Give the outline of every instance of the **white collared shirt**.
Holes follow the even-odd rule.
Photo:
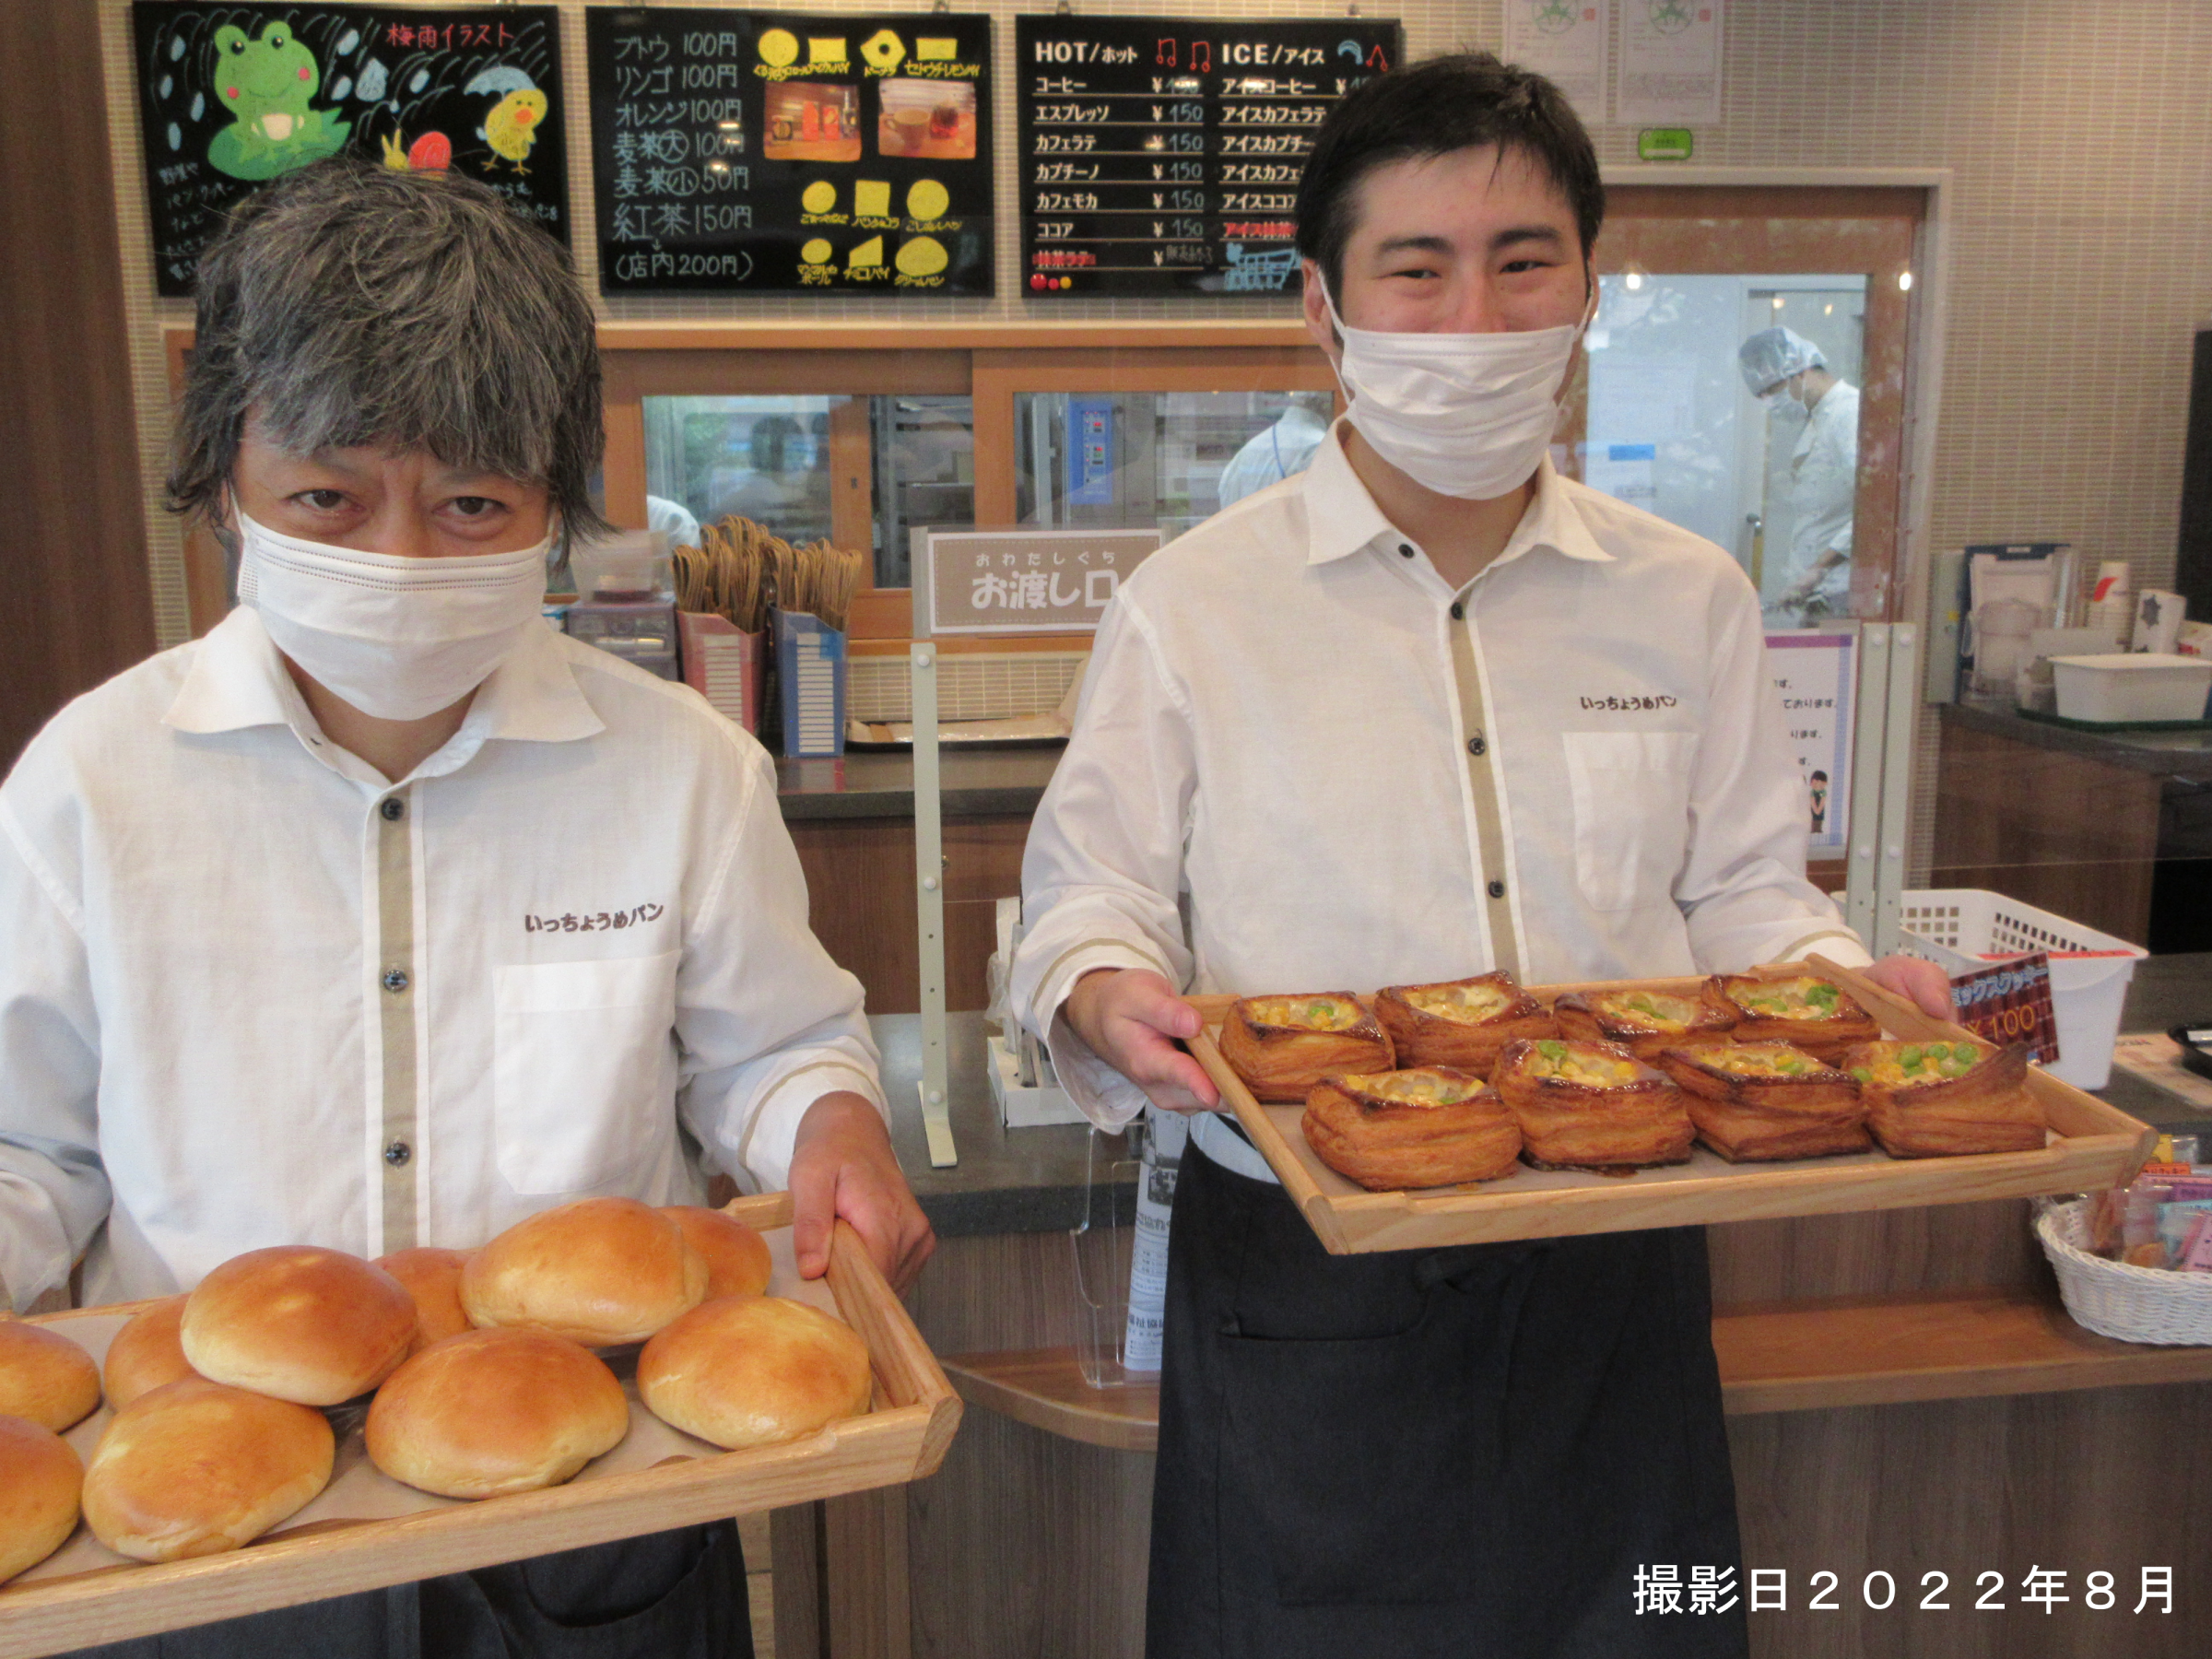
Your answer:
[[[1729,971],[1818,948],[1851,964],[1869,959],[1831,903],[1803,878],[1807,804],[1768,670],[1757,597],[1740,570],[1713,544],[1541,467],[1532,503],[1500,557],[1457,594],[1382,515],[1332,436],[1306,472],[1235,505],[1150,558],[1121,590],[1100,629],[1072,739],[1034,819],[1024,861],[1025,935],[1010,979],[1016,1015],[1050,1040],[1063,1079],[1092,1119],[1111,1128],[1133,1116],[1143,1098],[1055,1019],[1074,980],[1096,967],[1149,967],[1193,993],[1359,990],[1509,969],[1525,983]]]
[[[239,608],[204,640],[153,657],[67,707],[32,743],[0,792],[0,1280],[19,1307],[61,1278],[88,1244],[87,1297],[99,1302],[171,1292],[239,1251],[307,1241],[372,1256],[413,1243],[470,1248],[524,1216],[578,1194],[619,1194],[659,1204],[698,1200],[704,1163],[771,1189],[785,1183],[798,1119],[821,1094],[847,1088],[882,1103],[858,982],[834,965],[808,930],[806,892],[763,749],[694,695],[551,631],[535,631],[480,688],[457,735],[396,786],[324,736],[253,609]]]

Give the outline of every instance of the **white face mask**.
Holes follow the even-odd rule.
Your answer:
[[[257,523],[238,511],[241,536],[239,600],[254,607],[276,646],[315,681],[366,714],[391,720],[417,720],[451,706],[479,686],[541,621],[546,558],[552,536],[531,547],[500,553],[439,558],[410,558],[359,551],[285,535]]]
[[[1462,499],[1487,500],[1507,495],[1535,474],[1551,441],[1558,416],[1558,401],[1574,346],[1589,321],[1543,330],[1477,334],[1388,333],[1351,328],[1342,322],[1324,286],[1324,300],[1343,345],[1336,372],[1347,402],[1347,418],[1380,456],[1431,491]]]

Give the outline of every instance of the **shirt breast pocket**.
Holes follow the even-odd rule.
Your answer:
[[[1695,734],[1682,732],[1563,733],[1562,737],[1572,799],[1577,879],[1586,901],[1597,911],[1626,911],[1668,901],[1687,848],[1690,766],[1694,757]]]
[[[502,1178],[518,1194],[547,1194],[588,1192],[613,1184],[638,1168],[673,1132],[675,982],[680,951],[648,957],[507,966],[495,970],[494,1112],[498,1166]]]

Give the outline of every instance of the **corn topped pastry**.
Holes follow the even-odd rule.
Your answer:
[[[1725,1039],[1738,1020],[1735,1012],[1699,996],[1651,990],[1626,988],[1570,993],[1557,998],[1553,1011],[1562,1036],[1618,1044],[1648,1062],[1665,1047],[1688,1040]]]
[[[1259,1100],[1280,1103],[1303,1101],[1312,1087],[1330,1073],[1369,1073],[1391,1070],[1395,1061],[1391,1039],[1373,1016],[1349,991],[1292,994],[1273,994],[1238,1000],[1223,1016],[1219,1043],[1221,1053]]]
[[[1684,1043],[1664,1050],[1655,1062],[1684,1091],[1689,1114],[1704,1144],[1731,1162],[1786,1159],[1867,1150],[1871,1144],[1865,1125],[1865,1111],[1857,1084],[1845,1073],[1786,1043]]]
[[[1329,1076],[1309,1092],[1301,1128],[1318,1158],[1341,1175],[1374,1191],[1492,1180],[1516,1168],[1523,1137],[1513,1114],[1478,1076],[1438,1065],[1397,1070],[1378,1074]]]
[[[1446,1065],[1488,1078],[1504,1044],[1517,1039],[1551,1037],[1558,1033],[1551,1014],[1508,974],[1499,971],[1463,980],[1386,987],[1376,996],[1375,1012],[1391,1037],[1399,1063],[1409,1065]]]
[[[2041,1107],[2027,1090],[2028,1049],[2019,1043],[2001,1047],[1963,1039],[1926,1041],[1884,1041],[1861,1044],[1849,1051],[1841,1063],[1857,1083],[1866,1106],[1868,1126],[1888,1153],[1898,1158],[1941,1156],[2040,1149],[2046,1142],[2046,1122]]]
[[[1808,974],[1771,980],[1748,975],[1713,976],[1701,995],[1708,1006],[1735,1018],[1734,1038],[1737,1042],[1783,1041],[1832,1063],[1850,1045],[1875,1041],[1881,1034],[1877,1023],[1849,994],[1832,982]]]
[[[1636,1167],[1685,1161],[1695,1134],[1679,1089],[1673,1081],[1618,1045],[1567,1038],[1513,1041],[1500,1053],[1492,1083],[1521,1125],[1524,1157],[1538,1168]]]

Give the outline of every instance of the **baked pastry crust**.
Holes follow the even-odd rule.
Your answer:
[[[1662,1050],[1654,1063],[1683,1089],[1687,1107],[1702,1142],[1730,1162],[1791,1159],[1868,1150],[1872,1143],[1865,1126],[1866,1111],[1856,1082],[1848,1075],[1785,1043],[1718,1043],[1685,1044]]]
[[[23,1418],[0,1415],[0,1584],[35,1565],[60,1548],[74,1532],[78,1519],[83,1471],[77,1453],[52,1430]]]
[[[1568,993],[1557,998],[1552,1008],[1562,1038],[1609,1043],[1628,1048],[1637,1058],[1650,1064],[1666,1048],[1688,1042],[1726,1040],[1739,1020],[1735,1010],[1701,996],[1626,988]]]
[[[11,1318],[0,1321],[0,1415],[23,1418],[60,1434],[90,1414],[101,1401],[101,1378],[99,1365],[86,1349],[71,1339],[43,1326]]]
[[[1493,1180],[1515,1168],[1523,1141],[1518,1123],[1496,1092],[1472,1073],[1441,1066],[1421,1066],[1379,1074],[1330,1077],[1309,1092],[1301,1128],[1317,1156],[1335,1171],[1370,1190],[1395,1190]]]
[[[181,1323],[187,1297],[181,1294],[153,1303],[134,1315],[111,1340],[103,1363],[102,1383],[109,1406],[118,1411],[155,1388],[195,1374],[184,1354],[181,1335]]]
[[[1446,1066],[1488,1079],[1502,1047],[1511,1041],[1555,1036],[1558,1029],[1549,1010],[1501,971],[1461,980],[1385,987],[1375,998],[1374,1012],[1390,1037],[1397,1063],[1404,1067]]]
[[[1537,1168],[1637,1167],[1684,1162],[1689,1156],[1695,1131],[1679,1090],[1672,1080],[1618,1045],[1562,1039],[1515,1041],[1500,1054],[1492,1082],[1522,1127],[1524,1158]]]
[[[1260,1101],[1288,1103],[1303,1101],[1313,1086],[1333,1074],[1375,1074],[1392,1069],[1395,1056],[1389,1034],[1351,992],[1329,992],[1241,998],[1224,1014],[1219,1045],[1222,1055]]]
[[[2018,1043],[1998,1048],[1978,1042],[1942,1041],[1930,1043],[1887,1041],[1856,1045],[1844,1057],[1843,1065],[1859,1083],[1872,1133],[1892,1158],[1920,1158],[2041,1149],[2046,1143],[2047,1124],[2041,1107],[2025,1088],[2030,1049]]]
[[[1733,1013],[1738,1021],[1732,1034],[1736,1042],[1783,1041],[1831,1065],[1839,1063],[1845,1049],[1880,1038],[1878,1023],[1849,994],[1832,982],[1808,974],[1777,979],[1747,975],[1712,976],[1702,994],[1715,1007]]]

